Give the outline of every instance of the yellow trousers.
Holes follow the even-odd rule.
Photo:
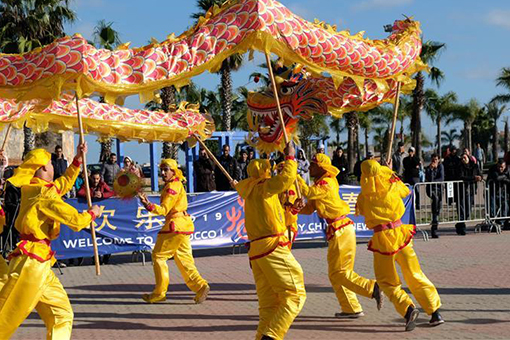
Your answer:
[[[6,282],[8,278],[8,266],[5,260],[1,254],[0,257],[0,291]]]
[[[418,259],[411,243],[396,254],[392,255],[383,255],[374,251],[374,269],[377,282],[380,287],[393,304],[400,315],[405,316],[408,307],[414,304],[408,294],[402,289],[401,284],[396,268],[396,262],[400,266],[404,279],[408,286],[411,292],[425,312],[430,315],[438,309],[441,305],[440,298],[435,287],[422,271]]]
[[[283,339],[296,316],[299,314],[306,300],[306,295],[303,272],[301,267],[288,248],[279,246],[275,251],[268,255],[250,262],[254,276],[259,304],[259,323],[257,331],[256,339],[260,339],[264,335],[268,336],[274,339]]]
[[[196,293],[203,287],[209,283],[202,278],[197,269],[194,262],[189,235],[170,233],[168,234],[159,234],[154,248],[152,254],[152,259],[156,282],[153,294],[158,296],[165,295],[168,289],[169,281],[169,274],[167,262],[169,259],[174,258],[176,264],[185,282],[189,289]]]
[[[350,225],[336,231],[334,236],[329,240],[327,257],[328,261],[328,270],[329,278],[343,312],[348,313],[357,313],[363,310],[357,298],[356,294],[369,298],[372,298],[373,291],[376,281],[365,278],[357,274],[354,269],[356,250],[356,237],[354,225]]]
[[[8,279],[0,293],[0,339],[8,339],[35,308],[47,327],[47,339],[71,339],[73,313],[69,299],[61,283],[51,269],[51,261],[40,262],[25,255],[13,258],[10,262]]]

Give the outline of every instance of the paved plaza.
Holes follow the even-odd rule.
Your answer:
[[[437,287],[443,303],[442,314],[448,323],[436,328],[427,327],[429,317],[422,313],[416,331],[409,333],[403,333],[403,322],[387,299],[382,311],[378,312],[373,301],[360,297],[366,316],[358,320],[339,320],[332,317],[339,307],[328,280],[325,247],[319,243],[304,244],[293,251],[304,269],[307,292],[307,300],[303,310],[290,329],[286,339],[510,339],[510,231],[501,235],[471,233],[464,237],[449,234],[428,242],[416,238],[415,245],[423,270]],[[102,275],[96,278],[93,266],[67,267],[60,278],[70,297],[75,313],[73,339],[253,339],[257,325],[257,297],[246,254],[235,255],[197,252],[196,262],[201,273],[211,284],[211,295],[203,305],[193,305],[193,294],[184,286],[174,263],[170,261],[171,281],[167,303],[148,305],[142,301],[141,294],[152,290],[154,277],[151,264],[129,263],[130,257],[119,255],[112,257],[113,264],[102,267]],[[33,312],[12,339],[44,339],[45,329],[37,314]],[[359,243],[355,271],[368,277],[373,278],[372,254],[366,250],[366,243]]]

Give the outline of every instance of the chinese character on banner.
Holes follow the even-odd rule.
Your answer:
[[[350,209],[350,214],[355,214],[355,210],[358,194],[354,192],[349,192],[351,193],[342,193],[341,195],[343,200],[349,205]]]
[[[109,222],[108,217],[113,217],[115,214],[115,210],[104,210],[104,206],[101,206],[101,208],[102,214],[100,218],[102,219],[101,223],[99,225],[99,221],[97,218],[93,223],[93,225],[96,229],[96,231],[101,231],[106,225],[109,229],[113,230],[116,230],[117,228],[116,226],[112,225],[110,221]]]
[[[157,215],[151,214],[153,213],[147,211],[144,207],[140,206],[139,205],[137,212],[136,219],[140,219],[139,223],[134,227],[138,229],[142,226],[145,226],[145,230],[149,230],[153,228],[155,224],[157,227],[161,227],[164,225],[163,218],[159,217],[157,219]]]

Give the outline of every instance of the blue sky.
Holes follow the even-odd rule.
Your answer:
[[[290,10],[308,20],[316,18],[331,24],[336,24],[339,29],[350,29],[352,33],[366,31],[365,37],[372,39],[380,39],[386,37],[381,27],[403,17],[402,15],[411,16],[421,22],[425,40],[433,40],[447,43],[447,48],[435,65],[445,72],[446,79],[439,89],[440,93],[455,91],[463,103],[474,97],[483,104],[504,90],[495,86],[495,80],[502,67],[510,67],[510,1],[497,0],[485,1],[465,0],[461,1],[417,0],[368,0],[356,1],[334,0],[280,0]],[[118,31],[123,42],[132,41],[131,47],[145,45],[152,36],[160,41],[171,33],[180,34],[192,24],[191,14],[196,11],[195,1],[161,0],[75,0],[72,6],[79,18],[75,24],[66,27],[67,34],[80,33],[87,38],[91,38],[94,27],[98,21],[103,19],[114,23],[113,27]],[[259,53],[254,61],[248,62],[233,78],[235,87],[246,85],[251,86],[248,82],[248,77],[264,59]],[[125,147],[125,151],[141,163],[148,161],[148,146],[141,146],[136,143],[128,143]],[[214,89],[219,83],[219,75],[204,74],[194,79],[198,84],[209,89]],[[426,116],[424,120],[425,133],[432,139],[435,135],[435,130]],[[140,108],[137,96],[128,99],[126,105],[133,108]],[[91,144],[90,162],[97,159],[98,147]]]

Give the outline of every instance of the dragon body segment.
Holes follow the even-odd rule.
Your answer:
[[[178,87],[186,84],[190,78],[207,70],[216,71],[226,58],[235,53],[243,53],[249,50],[277,53],[287,64],[300,63],[310,72],[318,77],[323,71],[329,73],[337,85],[349,76],[362,90],[364,79],[373,79],[379,88],[384,87],[387,79],[407,80],[412,73],[425,68],[419,58],[421,47],[419,23],[409,20],[395,22],[391,35],[385,40],[368,40],[359,35],[351,36],[347,31],[337,32],[333,27],[319,23],[311,23],[295,15],[279,2],[272,0],[230,0],[220,8],[214,7],[192,28],[178,37],[171,35],[165,41],[138,48],[130,48],[125,45],[114,51],[95,48],[79,35],[59,39],[51,44],[21,55],[0,54],[0,96],[26,100],[36,98],[56,99],[66,89],[76,90],[82,97],[96,92],[102,94],[110,104],[116,97],[139,93],[144,101],[152,98],[154,91],[173,84]]]

